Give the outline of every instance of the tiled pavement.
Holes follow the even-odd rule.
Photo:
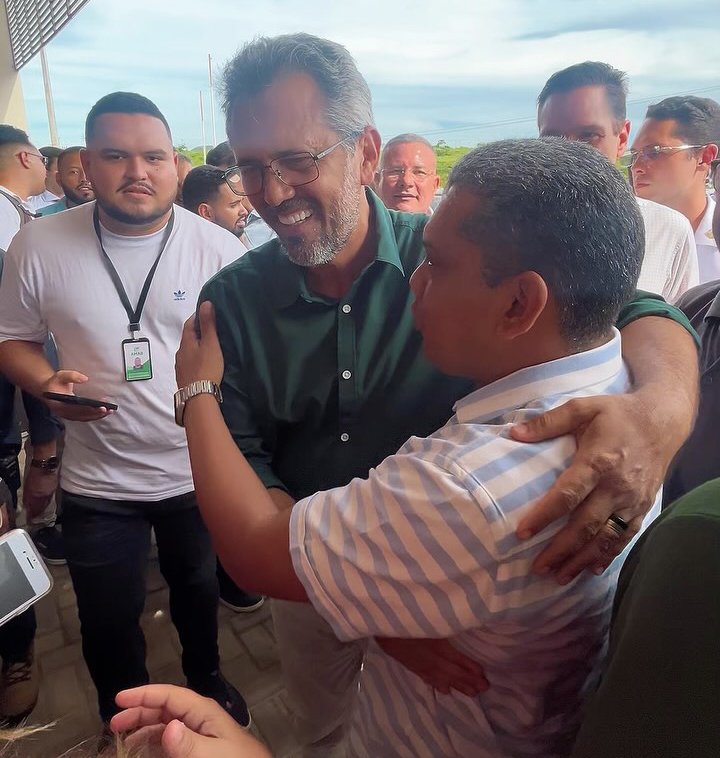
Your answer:
[[[56,722],[54,727],[23,742],[18,754],[25,758],[55,758],[75,755],[73,748],[84,742],[84,748],[77,755],[92,756],[93,738],[99,733],[100,725],[96,710],[95,693],[81,653],[79,624],[73,589],[66,567],[50,567],[55,583],[52,593],[37,604],[38,628],[36,651],[41,677],[40,700],[30,720],[31,725]],[[293,758],[297,750],[290,728],[290,711],[282,684],[268,603],[252,614],[237,614],[220,607],[220,648],[223,674],[245,695],[252,712],[254,733],[266,742],[275,758]],[[167,587],[159,571],[156,559],[150,559],[147,600],[142,622],[148,645],[147,663],[152,681],[183,684],[179,640],[169,617]]]

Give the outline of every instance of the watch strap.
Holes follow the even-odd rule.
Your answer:
[[[197,380],[182,388],[177,391],[174,396],[175,414],[175,421],[178,426],[184,426],[184,414],[186,403],[192,398],[201,394],[212,394],[220,404],[223,400],[222,393],[219,385],[211,380]]]

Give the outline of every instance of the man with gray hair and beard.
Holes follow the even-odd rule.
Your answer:
[[[369,88],[345,47],[304,33],[256,40],[246,45],[229,64],[224,75],[224,104],[228,134],[237,165],[225,174],[232,190],[248,199],[279,237],[225,268],[205,286],[199,299],[213,302],[225,366],[222,386],[224,419],[234,439],[279,509],[291,509],[297,500],[363,477],[413,435],[427,436],[446,422],[456,401],[473,389],[471,381],[446,376],[426,360],[412,319],[409,277],[424,259],[423,232],[428,216],[387,210],[369,189],[377,167],[381,141],[374,124]],[[639,528],[670,461],[690,430],[696,393],[695,346],[675,308],[640,294],[625,308],[618,323],[635,384],[629,395],[578,399],[525,424],[513,433],[525,442],[574,432],[579,446],[571,466],[517,528],[523,540],[572,510],[572,517],[534,562],[535,571],[550,572],[563,584],[586,568],[603,571]],[[365,645],[339,642],[330,625],[307,602],[275,602],[273,616],[285,675],[305,756],[342,756],[348,716],[354,704]],[[456,689],[472,697],[487,687],[480,665],[445,640],[377,640],[384,651],[441,693]],[[225,535],[214,534],[224,566],[232,576],[237,550],[226,549]],[[257,555],[259,575],[269,566],[286,568],[289,554]],[[614,513],[628,529],[608,539],[601,527]],[[201,385],[186,387],[179,397],[178,419],[192,397],[209,389]]]

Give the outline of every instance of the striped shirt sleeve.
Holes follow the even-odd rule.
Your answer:
[[[345,640],[376,636],[443,638],[478,625],[484,612],[492,612],[498,542],[513,529],[482,486],[450,460],[430,461],[416,454],[395,455],[382,462],[365,480],[355,479],[348,486],[317,494],[295,504],[290,525],[290,548],[295,570],[316,609],[330,623],[338,637]]]

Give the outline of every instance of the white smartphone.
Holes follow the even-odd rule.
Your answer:
[[[28,608],[52,589],[53,581],[42,559],[27,533],[21,529],[15,529],[0,537],[0,626]]]

